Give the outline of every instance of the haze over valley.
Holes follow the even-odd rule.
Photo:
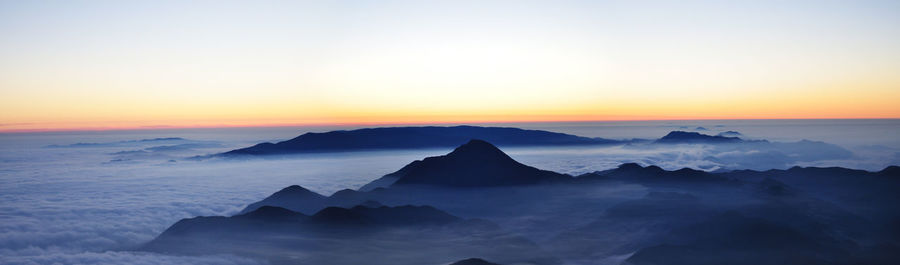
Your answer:
[[[512,1],[508,0],[350,1],[196,1],[0,0],[0,265],[115,264],[160,265],[637,265],[900,264],[900,9],[900,1],[762,0],[621,1],[613,0]]]
[[[241,213],[247,206],[289,186],[296,185],[326,196],[343,189],[357,189],[416,160],[448,153],[457,146],[419,149],[375,150],[284,155],[256,158],[194,158],[251,146],[261,142],[278,142],[303,134],[305,130],[324,132],[338,128],[304,128],[165,130],[4,135],[4,206],[3,241],[4,263],[114,263],[145,261],[153,264],[174,262],[215,264],[226,263],[259,263],[267,259],[218,253],[185,256],[154,252],[135,251],[180,219],[198,216],[229,216]],[[633,143],[574,146],[501,146],[502,150],[515,160],[529,166],[575,176],[617,168],[626,163],[637,163],[643,167],[655,165],[671,171],[686,167],[710,172],[745,168],[731,167],[718,157],[734,156],[735,147],[706,143],[659,144],[654,142],[673,131],[684,131],[713,136],[726,131],[742,132],[740,137],[753,141],[765,139],[752,133],[760,128],[811,126],[810,135],[821,134],[818,128],[829,125],[835,137],[849,133],[862,135],[856,144],[841,144],[836,154],[821,154],[801,162],[789,156],[777,156],[770,160],[750,160],[738,156],[732,161],[755,161],[754,167],[787,169],[793,166],[836,166],[879,171],[896,162],[897,145],[876,136],[883,130],[900,127],[896,122],[881,121],[874,128],[871,121],[800,121],[793,123],[777,121],[767,124],[756,121],[738,122],[686,122],[519,124],[522,128],[540,129],[619,141],[643,140]],[[656,193],[648,185],[624,183],[598,186],[597,190],[578,192],[606,198],[599,204],[584,208],[586,216],[600,217],[615,205]],[[533,234],[531,226],[545,223],[524,219],[496,219],[496,224],[513,234],[544,244],[560,239],[564,231]],[[805,135],[769,135],[775,143],[819,142],[829,137],[807,139]],[[459,218],[469,219],[486,215],[467,213],[464,206],[431,205]],[[626,253],[605,250],[597,257],[579,257],[586,260],[624,260]],[[423,202],[398,200],[377,203],[398,206]],[[585,217],[576,222],[584,226],[593,219]],[[872,156],[860,150],[879,149]],[[864,136],[871,129],[872,137]],[[791,189],[803,189],[792,184]],[[352,203],[340,206],[352,208]],[[558,196],[539,196],[548,199]]]

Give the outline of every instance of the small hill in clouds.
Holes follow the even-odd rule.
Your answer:
[[[741,137],[744,135],[739,132],[735,131],[724,131],[726,132],[721,132],[717,134],[717,136],[730,137]]]
[[[471,258],[469,259],[461,260],[453,263],[449,265],[500,265],[500,264],[489,262],[485,260],[478,258]]]
[[[669,144],[686,143],[737,143],[742,141],[741,139],[736,137],[718,136],[708,135],[695,132],[677,131],[672,131],[663,137],[655,141],[655,143]]]

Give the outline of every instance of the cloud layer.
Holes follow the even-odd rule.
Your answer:
[[[267,159],[190,161],[187,157],[224,151],[271,139],[254,139],[250,136],[241,136],[195,133],[174,136],[166,132],[148,132],[143,135],[111,132],[107,135],[101,134],[71,136],[61,135],[5,135],[0,142],[0,231],[0,264],[252,264],[257,261],[226,256],[186,257],[129,252],[133,248],[148,241],[179,219],[202,215],[228,215],[286,186],[298,184],[324,194],[347,188],[357,188],[414,160],[446,153],[445,149],[300,155]],[[704,145],[624,146],[562,148],[509,148],[504,150],[520,162],[537,167],[575,175],[614,167],[625,162],[658,165],[667,169],[687,167],[709,170],[740,168],[781,168],[797,165],[841,166],[874,170],[900,162],[900,151],[888,143],[852,147],[852,156],[837,156],[824,153],[822,157],[802,156],[780,150],[747,147],[741,148]],[[710,134],[733,128],[704,125]],[[183,137],[147,142],[140,139]],[[97,144],[71,146],[76,143],[93,143]],[[291,130],[286,138],[299,133]],[[755,135],[740,131],[751,138]]]

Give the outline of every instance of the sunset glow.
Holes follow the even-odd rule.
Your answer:
[[[0,10],[0,131],[334,124],[381,124],[539,121],[693,119],[900,118],[900,4],[895,1],[755,1],[747,3],[693,1],[687,4],[670,1],[634,4],[627,2],[471,2],[267,2],[251,5],[228,2],[3,1]]]

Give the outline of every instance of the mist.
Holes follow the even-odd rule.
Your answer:
[[[306,131],[323,131],[335,128],[240,128],[236,129],[162,130],[25,134],[0,134],[0,202],[0,264],[42,264],[63,263],[96,264],[110,263],[183,264],[253,264],[262,260],[225,255],[197,256],[166,255],[132,251],[155,237],[178,220],[196,216],[233,215],[248,205],[290,185],[300,185],[326,196],[343,189],[356,189],[415,160],[446,153],[449,149],[378,151],[296,155],[256,159],[224,159],[192,160],[194,156],[218,153],[262,142],[288,139]],[[779,143],[795,143],[804,139],[823,142],[841,149],[806,150],[802,148],[746,146],[674,145],[628,145],[552,148],[511,147],[502,149],[519,162],[543,169],[577,175],[610,169],[628,161],[672,170],[686,167],[711,171],[739,169],[784,169],[794,166],[840,166],[878,171],[891,164],[900,164],[900,146],[894,138],[884,136],[884,130],[899,128],[896,121],[865,128],[865,123],[835,124],[828,130],[821,130],[822,123],[807,127],[781,124],[791,130],[771,130],[780,125],[738,124],[711,121],[682,123],[672,122],[617,124],[519,124],[524,128],[541,128],[587,136],[620,139],[655,139],[672,130],[691,130],[711,134],[735,130],[749,139],[763,139]],[[485,218],[540,244],[571,239],[560,238],[564,231],[529,232],[537,225],[557,227],[582,227],[598,221],[610,207],[632,200],[640,200],[653,192],[643,185],[623,183],[594,191],[577,193],[595,194],[587,211],[552,220],[541,220],[529,215],[493,219],[491,212],[503,207],[496,206],[482,212],[437,199],[421,201],[465,218]],[[605,260],[615,265],[636,251],[637,247],[626,249],[596,250],[604,257],[582,257],[588,265]],[[640,241],[641,235],[620,234],[605,236]],[[559,190],[545,192],[556,194],[576,193]],[[681,191],[696,196],[705,192]],[[546,212],[550,208],[529,210]]]

